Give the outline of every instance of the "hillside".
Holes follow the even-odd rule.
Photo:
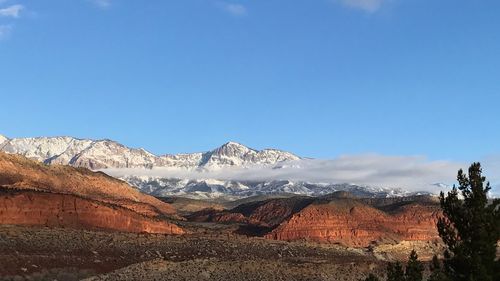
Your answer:
[[[54,226],[64,226],[84,228],[101,228],[125,231],[140,232],[183,233],[182,229],[164,219],[170,217],[176,217],[174,209],[168,204],[148,195],[143,194],[122,181],[115,179],[104,174],[85,169],[58,165],[48,166],[18,155],[11,155],[0,152],[0,178],[2,210],[0,217],[0,223]]]

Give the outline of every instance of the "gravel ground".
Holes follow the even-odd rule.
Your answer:
[[[327,262],[313,263],[300,263],[288,262],[284,260],[259,260],[237,261],[228,261],[216,259],[198,259],[178,263],[162,260],[155,260],[137,264],[115,271],[111,273],[89,278],[85,281],[100,281],[121,280],[126,281],[131,280],[171,280],[186,281],[196,280],[200,281],[211,280],[217,281],[228,280],[243,280],[256,281],[267,280],[271,281],[278,280],[316,281],[329,280],[359,280],[369,268],[369,264],[361,268],[355,264],[331,264]]]
[[[302,242],[291,242],[276,241],[229,234],[220,226],[203,225],[203,229],[199,229],[188,235],[177,236],[90,231],[33,227],[0,226],[0,280],[78,280],[89,277],[93,280],[330,280],[358,280],[368,272],[384,270],[391,251],[400,248],[362,249],[349,248],[338,245],[331,245]],[[201,226],[193,224],[192,229]]]

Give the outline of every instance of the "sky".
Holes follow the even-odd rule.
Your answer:
[[[146,1],[120,0],[0,0],[0,134],[10,137],[54,136],[67,135],[83,138],[112,139],[132,147],[143,147],[156,154],[204,151],[231,140],[259,149],[272,147],[290,151],[301,156],[323,159],[332,159],[348,155],[372,154],[464,163],[486,160],[500,164],[500,118],[498,112],[500,98],[500,0],[314,0],[303,1],[253,0],[150,0]]]

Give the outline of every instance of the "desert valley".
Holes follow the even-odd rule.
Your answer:
[[[447,0],[326,0],[304,1],[230,0],[151,1],[99,0],[0,0],[0,281],[362,281],[500,281],[500,56],[500,0]]]
[[[152,169],[151,165],[162,162],[144,150],[131,149],[111,141],[87,141],[87,147],[80,146],[81,140],[62,138],[4,139],[0,154],[0,224],[0,253],[1,275],[6,280],[44,280],[50,278],[61,280],[77,280],[81,278],[92,280],[135,280],[139,279],[184,280],[227,280],[238,278],[249,280],[357,280],[370,272],[384,272],[386,261],[405,260],[412,249],[417,249],[422,260],[427,261],[443,248],[436,226],[440,211],[438,198],[431,194],[392,194],[380,189],[350,185],[331,185],[326,194],[315,194],[312,182],[308,193],[278,192],[274,189],[241,188],[251,195],[235,197],[239,193],[224,186],[205,185],[205,189],[200,189],[200,180],[193,189],[190,181],[183,187],[184,197],[178,195],[179,190],[166,185],[160,193],[158,184],[148,195],[144,183],[133,186],[122,180],[88,168],[121,168],[125,165],[145,165],[141,169]],[[301,161],[299,157],[276,150],[261,152],[230,143],[199,158],[213,165],[232,166],[260,165],[267,166]]]

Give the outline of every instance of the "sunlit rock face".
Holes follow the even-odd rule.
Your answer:
[[[426,206],[418,204],[409,204],[387,212],[372,207],[353,200],[334,200],[328,203],[313,203],[291,217],[291,218],[265,236],[272,239],[291,241],[298,240],[308,240],[322,242],[339,243],[350,246],[367,246],[374,242],[386,242],[408,240],[432,240],[440,238],[435,225],[440,214],[437,206]]]
[[[175,224],[146,217],[127,209],[114,205],[101,203],[97,201],[86,199],[73,195],[31,191],[14,191],[4,189],[0,191],[0,224],[58,227],[81,229],[102,229],[126,232],[145,233],[178,234],[184,234],[183,230]]]
[[[143,232],[173,234],[184,233],[181,228],[165,220],[168,217],[176,217],[175,211],[170,205],[143,193],[123,182],[99,172],[93,172],[87,169],[56,165],[50,166],[31,160],[19,155],[8,154],[0,152],[0,223],[7,224],[54,226],[80,228],[98,228],[131,232]]]

